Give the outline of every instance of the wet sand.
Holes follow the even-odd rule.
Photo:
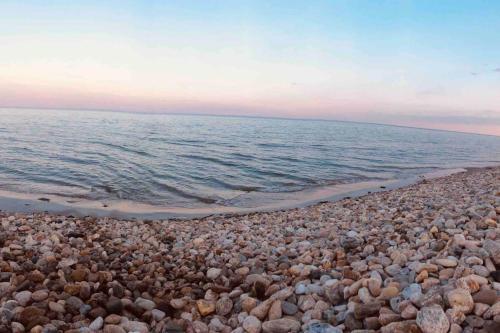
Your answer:
[[[288,210],[231,215],[217,215],[186,220],[137,219],[133,220],[93,216],[81,217],[44,213],[0,212],[0,332],[99,332],[112,333],[135,332],[216,332],[253,333],[306,332],[313,333],[364,332],[421,332],[425,333],[500,332],[500,167],[469,170],[438,178],[429,178],[401,188]]]
[[[348,197],[357,197],[371,193],[394,189],[409,185],[424,179],[430,179],[467,171],[461,167],[453,169],[445,169],[406,179],[393,179],[382,181],[367,181],[355,183],[350,183],[319,187],[298,192],[276,194],[270,193],[261,193],[257,202],[251,207],[224,206],[215,204],[197,208],[181,207],[169,207],[133,202],[125,200],[117,201],[100,201],[70,198],[52,195],[22,193],[18,193],[0,190],[0,210],[29,213],[40,212],[46,212],[65,215],[106,217],[132,219],[161,219],[178,218],[182,219],[197,218],[215,215],[234,214],[245,214],[255,212],[267,212],[305,207],[325,201],[333,202]]]

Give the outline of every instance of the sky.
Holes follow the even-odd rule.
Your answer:
[[[1,0],[0,8],[0,107],[116,110],[120,111],[217,114],[349,120],[500,135],[500,2],[491,0],[347,1],[210,1],[93,1],[21,1]]]

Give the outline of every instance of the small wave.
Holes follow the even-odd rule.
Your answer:
[[[109,142],[105,142],[91,141],[92,144],[95,144],[107,147],[113,148],[118,150],[135,154],[146,157],[150,157],[154,158],[155,156],[147,152],[140,150],[133,149],[128,147],[115,144]]]
[[[255,169],[257,173],[261,175],[268,176],[277,177],[286,179],[293,180],[306,184],[316,184],[315,180],[310,178],[302,177],[288,173],[284,173],[276,171],[259,169]]]
[[[201,196],[189,193],[173,186],[158,182],[155,182],[155,185],[174,194],[187,199],[193,199],[206,204],[213,204],[217,202],[217,199],[206,197]]]
[[[204,180],[221,185],[224,188],[238,191],[247,192],[256,192],[261,190],[262,188],[258,186],[237,185],[226,182],[215,178],[211,177],[207,179]]]
[[[244,159],[247,160],[253,160],[256,158],[253,156],[240,153],[231,153],[230,155],[235,157],[238,158]]]
[[[241,167],[241,165],[240,164],[229,161],[222,160],[214,157],[209,157],[197,155],[189,154],[181,154],[180,157],[183,157],[196,160],[211,162],[219,164],[224,166],[231,167]]]
[[[290,148],[291,146],[287,144],[269,143],[258,143],[257,146],[267,148]]]

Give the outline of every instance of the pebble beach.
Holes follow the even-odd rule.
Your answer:
[[[311,333],[372,332],[393,333],[500,332],[500,167],[474,169],[440,178],[427,180],[399,189],[284,211],[254,213],[237,216],[214,216],[190,220],[119,220],[108,218],[61,216],[44,213],[26,214],[0,211],[0,332],[73,333],[175,332],[272,333],[305,332]]]

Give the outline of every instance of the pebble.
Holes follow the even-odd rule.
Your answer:
[[[243,322],[242,326],[245,331],[245,332],[252,333],[257,333],[261,332],[262,326],[261,322],[257,317],[250,315],[251,316],[247,316]]]
[[[264,333],[298,333],[301,328],[300,322],[296,320],[288,318],[283,318],[281,319],[271,320],[267,321],[262,324],[262,328]]]
[[[417,325],[419,326],[423,333],[445,333],[449,330],[450,324],[446,315],[442,308],[439,306],[433,305],[435,306],[421,308],[417,315],[416,320]]]
[[[201,333],[290,332],[326,333],[465,332],[498,332],[500,323],[500,272],[499,268],[500,240],[500,167],[472,170],[447,177],[428,180],[397,190],[375,193],[356,199],[347,198],[337,202],[320,204],[292,210],[228,216],[217,216],[188,220],[132,220],[92,217],[57,216],[45,213],[23,214],[0,214],[0,332],[78,333],[187,332]]]

